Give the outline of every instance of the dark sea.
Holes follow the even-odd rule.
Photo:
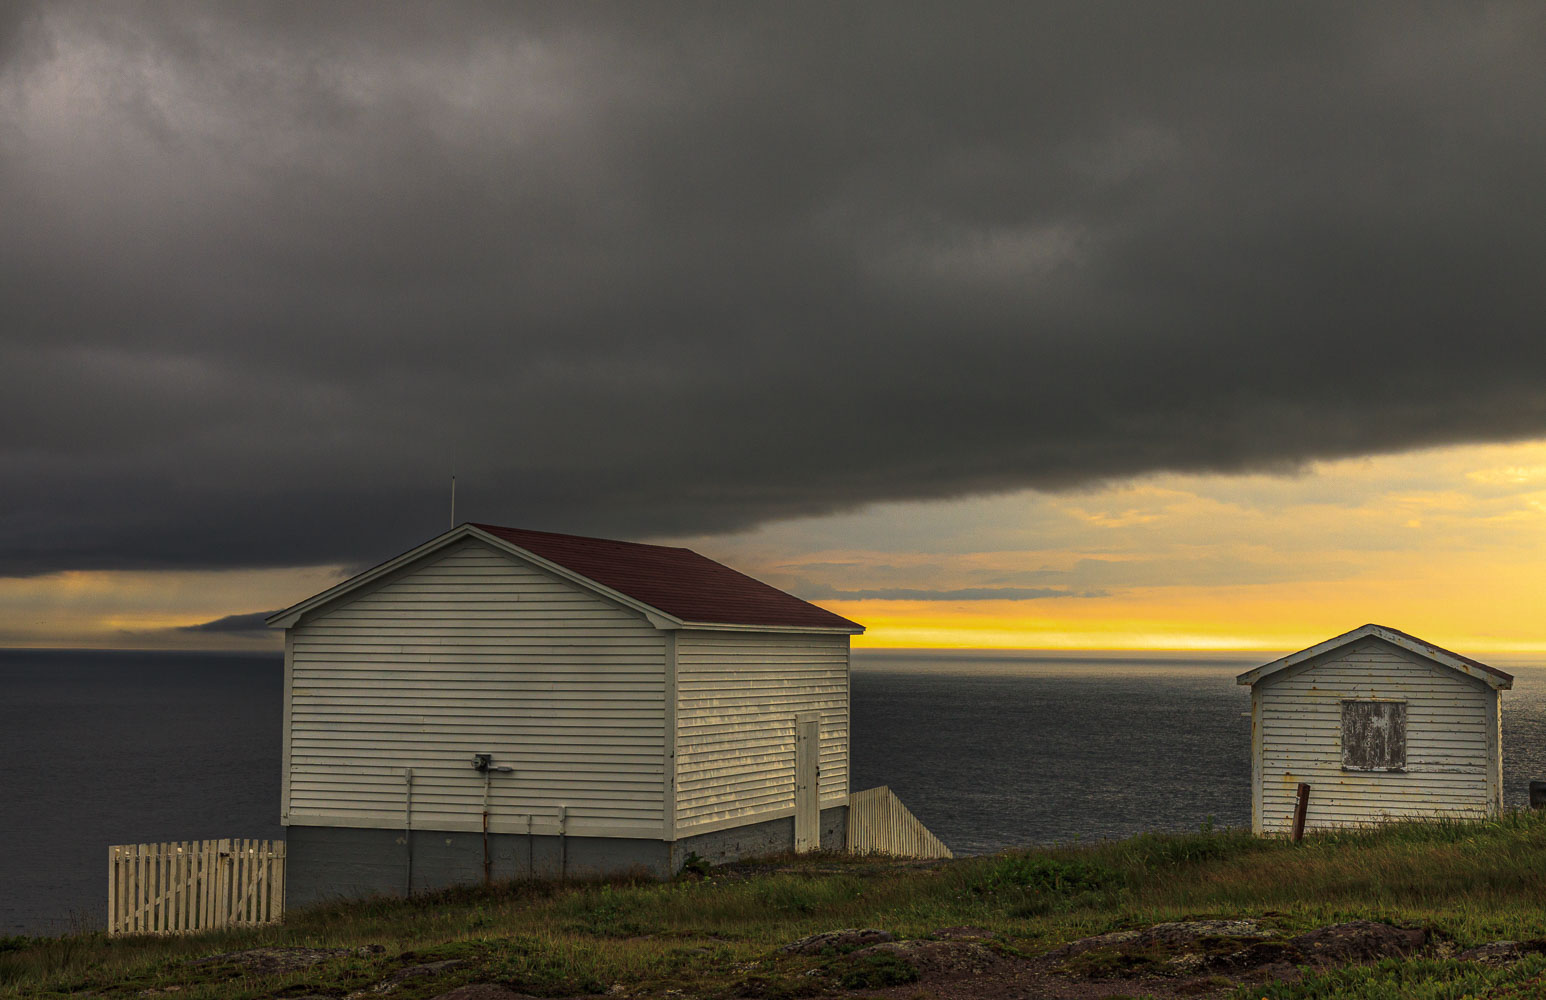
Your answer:
[[[888,784],[920,819],[958,853],[979,853],[1022,844],[1087,842],[1150,830],[1186,831],[1203,825],[1246,826],[1249,818],[1249,695],[1232,678],[1271,655],[855,651],[853,660],[852,788]],[[103,924],[108,844],[228,837],[278,838],[282,665],[278,655],[142,652],[0,651],[0,935],[56,933]],[[1516,674],[1516,686],[1503,697],[1506,801],[1523,806],[1530,778],[1546,778],[1546,670],[1535,661],[1493,657],[1489,661]]]

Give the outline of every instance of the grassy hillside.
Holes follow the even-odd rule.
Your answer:
[[[597,993],[651,997],[756,995],[766,999],[845,990],[840,977],[806,974],[830,958],[777,954],[778,947],[815,931],[870,926],[912,939],[955,924],[993,930],[993,947],[1003,956],[1035,956],[1074,938],[1179,919],[1251,917],[1287,933],[1360,918],[1427,928],[1438,943],[1423,957],[1311,974],[1297,983],[1234,987],[1220,980],[1221,995],[1282,998],[1546,996],[1546,958],[1535,956],[1498,968],[1443,957],[1462,948],[1500,939],[1546,938],[1546,816],[1518,812],[1495,822],[1407,825],[1309,838],[1298,846],[1228,830],[1136,838],[1075,849],[1032,850],[930,865],[902,865],[827,855],[744,866],[666,883],[515,884],[394,901],[380,900],[296,912],[280,927],[186,937],[109,939],[99,934],[0,941],[0,996],[153,996],[249,998],[378,993],[406,1000],[437,995],[463,982],[493,982],[542,997]],[[304,969],[243,971],[224,960],[193,965],[202,956],[262,947],[340,949]],[[922,1000],[939,994],[920,982],[907,996]],[[849,990],[906,978],[849,981]],[[392,978],[409,966],[423,974]]]

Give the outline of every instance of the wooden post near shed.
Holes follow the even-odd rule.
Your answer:
[[[1297,800],[1292,823],[1291,838],[1293,843],[1298,843],[1302,840],[1306,823],[1307,811],[1310,794],[1310,785],[1306,783],[1299,783],[1297,789]]]

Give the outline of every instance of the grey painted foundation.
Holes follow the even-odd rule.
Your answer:
[[[720,864],[745,858],[792,851],[794,847],[794,817],[778,819],[679,839],[671,845],[671,872],[679,871],[689,855],[694,854],[711,864]],[[846,843],[847,805],[821,810],[821,845],[824,850],[842,851]]]
[[[483,879],[483,836],[479,833],[413,830],[410,855],[404,831],[334,827],[290,826],[287,831],[286,906],[294,908],[332,900],[410,893],[480,883]],[[625,838],[566,837],[489,834],[491,877],[497,881],[528,879],[589,878],[634,872],[661,879],[673,876],[692,853],[712,864],[794,850],[794,821],[790,817],[683,838],[674,842]],[[846,844],[846,805],[821,811],[821,844],[825,850],[842,850]]]

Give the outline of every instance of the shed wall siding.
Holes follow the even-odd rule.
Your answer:
[[[466,540],[292,628],[287,824],[402,829],[405,818],[405,768],[411,768],[413,827],[451,831],[480,829],[485,779],[469,765],[473,752],[493,753],[495,763],[517,769],[491,778],[491,830],[525,834],[528,816],[539,834],[556,832],[559,809],[566,806],[568,834],[661,838],[664,809],[665,670],[663,636],[641,616],[478,542]]]
[[[1259,797],[1263,832],[1286,832],[1291,826],[1297,783],[1312,785],[1307,824],[1311,828],[1376,822],[1383,819],[1429,817],[1439,814],[1481,816],[1492,808],[1488,727],[1496,724],[1496,696],[1486,684],[1372,638],[1341,649],[1258,683],[1261,759]],[[1344,771],[1341,764],[1342,700],[1362,698],[1397,699],[1407,702],[1407,744],[1404,773]]]
[[[845,804],[848,790],[849,728],[849,636],[746,633],[684,630],[677,633],[676,833],[680,838],[706,828],[727,826],[742,818],[793,812],[795,783],[795,714],[804,711],[819,711],[821,740],[818,787],[821,805]]]

